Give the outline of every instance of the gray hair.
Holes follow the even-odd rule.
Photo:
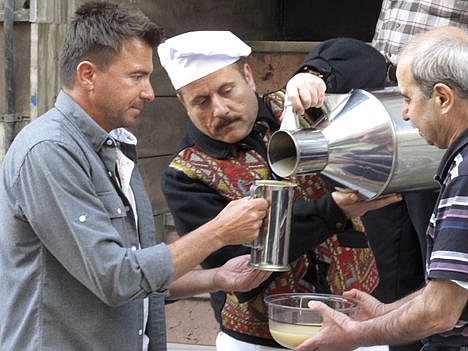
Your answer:
[[[411,67],[413,78],[425,97],[430,98],[434,87],[437,83],[444,83],[455,91],[458,95],[464,99],[468,99],[468,40],[464,37],[446,34],[429,38],[422,36],[421,39],[425,38],[427,40],[413,40],[405,49],[405,54],[409,56],[412,60]]]

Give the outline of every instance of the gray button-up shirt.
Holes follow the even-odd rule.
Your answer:
[[[137,168],[132,175],[131,185],[136,199],[138,227],[130,205],[115,183],[115,142],[66,94],[60,91],[55,107],[23,129],[14,140],[3,162],[0,183],[0,350],[142,350],[143,333],[143,298],[150,296],[150,316],[147,333],[150,337],[150,350],[165,350],[164,298],[172,277],[173,269],[168,248],[163,244],[156,245],[152,209]],[[128,156],[136,161],[135,152],[129,147],[122,147]],[[141,243],[143,250],[133,250]]]

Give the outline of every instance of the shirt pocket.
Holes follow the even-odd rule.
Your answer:
[[[97,194],[106,211],[113,225],[118,232],[125,238],[131,230],[129,225],[126,206],[116,192],[112,191],[102,192]]]

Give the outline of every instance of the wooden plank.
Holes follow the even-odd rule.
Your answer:
[[[257,0],[253,1],[237,0],[159,0],[157,1],[142,1],[137,5],[146,14],[165,29],[165,33],[169,37],[188,31],[199,30],[230,30],[245,40],[278,40],[280,36],[280,0]]]
[[[45,112],[53,106],[57,95],[61,87],[60,78],[60,71],[59,67],[61,51],[67,27],[67,24],[39,23],[33,23],[31,26],[31,75],[31,99],[35,100],[36,104],[32,108],[31,115],[33,118],[38,116]]]
[[[30,53],[30,23],[15,23],[13,29],[13,65],[14,75],[13,73],[14,86],[15,104],[14,106],[15,112],[24,115],[29,115],[29,95],[30,79],[29,75]],[[1,91],[0,108],[1,113],[6,113],[5,84],[4,59],[4,41],[0,39],[0,53],[1,57],[0,62],[0,87]],[[4,36],[3,26],[0,26],[0,34],[3,39]]]
[[[259,94],[263,94],[269,92],[281,89],[290,78],[298,66],[303,62],[305,55],[301,53],[297,54],[281,53],[254,53],[248,58],[248,62],[251,66],[256,84],[256,89]]]
[[[67,23],[72,15],[76,6],[77,1],[73,0],[69,0],[65,1],[61,0],[30,0],[31,17],[31,21],[37,23]]]

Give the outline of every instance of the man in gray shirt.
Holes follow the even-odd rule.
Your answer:
[[[152,210],[136,165],[135,137],[122,127],[132,126],[146,103],[155,99],[149,78],[153,70],[153,50],[160,41],[160,29],[139,11],[126,10],[112,4],[97,3],[84,5],[78,9],[65,41],[61,64],[62,89],[53,108],[21,131],[12,144],[3,162],[0,178],[0,315],[0,350],[165,350],[164,302],[172,282],[182,276],[182,284],[175,282],[170,292],[173,299],[178,295],[178,286],[190,291],[234,288],[244,284],[247,291],[267,277],[266,273],[252,272],[243,283],[240,275],[233,278],[237,271],[246,271],[245,260],[235,262],[220,275],[215,271],[194,272],[198,286],[187,289],[188,272],[209,254],[225,245],[247,242],[256,237],[268,204],[264,199],[242,199],[232,202],[210,222],[170,245],[156,245]]]

